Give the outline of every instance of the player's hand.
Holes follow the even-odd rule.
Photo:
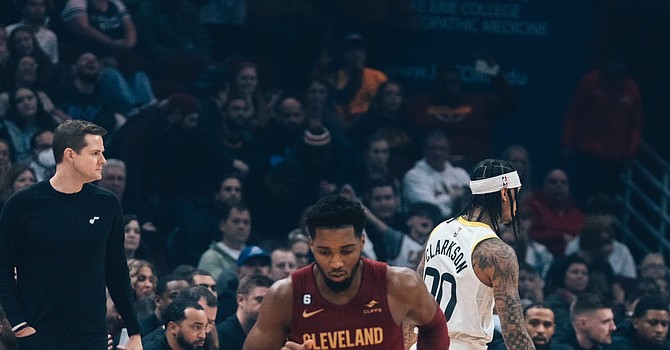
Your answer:
[[[110,350],[114,350],[113,340],[111,334],[108,334],[108,338],[107,336],[108,341],[107,345],[108,345],[107,349]]]
[[[15,333],[15,337],[17,338],[21,338],[29,336],[36,333],[36,331],[33,327],[29,326],[24,328],[23,328]]]
[[[316,345],[314,341],[315,340],[308,340],[303,343],[304,344],[299,344],[291,341],[287,341],[284,345],[281,350],[309,350],[314,349]]]

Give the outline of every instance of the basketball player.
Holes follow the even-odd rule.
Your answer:
[[[290,277],[276,282],[267,293],[260,308],[258,321],[249,333],[244,346],[245,350],[270,350],[339,349],[404,350],[401,322],[405,320],[419,325],[418,349],[448,349],[449,339],[444,315],[424,286],[419,275],[410,269],[394,267],[360,257],[366,237],[362,235],[365,219],[362,207],[355,201],[342,196],[329,196],[318,201],[306,215],[311,247],[316,262],[294,272]]]
[[[460,216],[448,220],[437,226],[427,241],[424,257],[419,268],[423,273],[425,284],[442,309],[448,322],[452,350],[486,349],[494,334],[493,311],[494,304],[501,321],[503,337],[508,350],[527,349],[536,349],[524,325],[524,317],[518,291],[518,264],[514,250],[495,235],[500,225],[512,222],[516,228],[518,224],[515,219],[516,203],[521,184],[518,174],[508,161],[488,159],[480,162],[472,169],[470,185],[473,197]]]

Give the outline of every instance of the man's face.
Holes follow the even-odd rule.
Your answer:
[[[302,241],[298,241],[293,244],[291,248],[296,258],[298,264],[298,268],[300,268],[308,265],[310,260],[309,255],[310,248],[309,244]]]
[[[348,290],[359,267],[364,241],[364,236],[356,237],[353,225],[341,228],[316,228],[314,237],[310,244],[318,268],[323,277],[326,284],[331,290],[337,293]]]
[[[292,272],[296,270],[297,266],[296,256],[292,251],[282,250],[274,250],[271,255],[272,264],[270,272],[270,278],[276,281],[288,277]]]
[[[207,324],[206,333],[209,333],[216,328],[215,321],[218,307],[216,306],[211,307],[207,305],[206,299],[205,298],[201,298],[198,302],[199,305],[202,306],[206,314],[207,318]]]
[[[18,66],[16,70],[15,77],[18,82],[27,83],[33,83],[37,80],[38,64],[32,56],[23,56],[19,61]]]
[[[188,281],[183,280],[174,280],[168,282],[165,290],[161,295],[156,298],[156,309],[159,310],[159,314],[162,314],[173,301],[179,292],[180,291],[189,287]]]
[[[192,277],[193,283],[194,285],[206,287],[207,288],[216,296],[218,295],[217,289],[217,285],[213,277],[209,275],[195,275]]]
[[[370,165],[379,167],[384,166],[388,163],[390,155],[389,144],[386,140],[378,140],[371,143],[367,153],[367,160]]]
[[[242,310],[247,317],[252,320],[257,320],[260,306],[268,290],[268,287],[254,287],[249,294],[246,296],[239,294],[237,298],[238,305]]]
[[[279,107],[279,119],[281,123],[287,127],[292,130],[300,130],[303,126],[305,122],[305,118],[302,107],[301,103],[297,100],[293,98],[288,98],[283,101]]]
[[[106,161],[105,157],[103,156],[104,148],[102,136],[97,135],[87,134],[85,137],[86,146],[78,152],[72,152],[72,163],[76,174],[82,182],[90,182],[102,179],[102,168]]]
[[[584,327],[583,330],[588,338],[594,343],[599,344],[611,344],[611,335],[616,329],[612,310],[608,308],[603,308],[590,313],[587,313],[581,316]]]
[[[396,112],[399,110],[402,103],[403,98],[401,89],[399,85],[395,84],[389,84],[386,89],[382,93],[382,104],[386,110]]]
[[[17,90],[15,95],[16,105],[16,109],[20,116],[34,116],[37,112],[37,99],[34,93],[30,89],[22,88]]]
[[[248,258],[243,265],[239,267],[238,272],[238,279],[240,280],[245,277],[256,274],[267,276],[270,277],[271,263],[266,256],[259,256],[255,257]]]
[[[236,204],[241,201],[242,193],[242,188],[240,180],[236,178],[229,178],[224,180],[223,180],[220,187],[216,197],[218,201],[223,203],[230,204]]]
[[[221,222],[221,230],[223,234],[224,240],[236,243],[237,244],[244,244],[248,239],[250,235],[251,225],[251,220],[249,210],[240,210],[233,208],[226,220]]]
[[[98,183],[99,186],[104,188],[110,191],[115,194],[118,198],[122,197],[125,189],[126,181],[126,173],[124,169],[119,166],[106,166],[102,168],[104,169],[102,179]]]
[[[449,145],[447,139],[443,137],[434,137],[426,142],[424,150],[424,154],[426,162],[432,167],[436,169],[440,170],[444,168],[444,164],[449,158]]]
[[[647,343],[655,345],[660,345],[665,341],[668,334],[668,326],[670,322],[670,313],[666,310],[659,310],[649,309],[645,314],[640,317],[635,319],[633,323],[633,326],[639,338]]]
[[[550,172],[546,177],[543,184],[543,192],[547,199],[553,202],[563,202],[569,200],[569,190],[570,192],[569,181],[567,175],[563,170],[555,169]]]
[[[258,84],[258,77],[257,73],[256,68],[252,67],[246,67],[241,69],[237,77],[236,82],[240,91],[245,94],[253,94]]]
[[[240,128],[246,127],[249,123],[252,113],[249,105],[245,99],[241,98],[236,98],[229,101],[226,109],[226,113],[227,119],[231,125]]]
[[[542,347],[546,348],[548,345],[555,332],[555,327],[554,312],[548,308],[533,307],[527,310],[525,317],[525,326],[534,344],[538,347]]]
[[[176,325],[176,335],[177,341],[183,350],[196,350],[204,345],[208,321],[207,316],[204,310],[199,310],[192,308],[187,308],[185,311],[186,318],[178,323]]]
[[[398,205],[398,200],[396,195],[392,186],[383,186],[379,187],[371,188],[368,204],[369,209],[382,220],[386,220],[390,219],[395,215]]]

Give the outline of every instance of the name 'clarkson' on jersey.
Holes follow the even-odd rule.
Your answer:
[[[343,330],[323,332],[317,333],[303,334],[303,342],[310,339],[315,341],[316,345],[315,350],[340,349],[355,348],[382,344],[384,336],[383,328],[379,327],[371,327],[369,328],[358,328],[354,330]]]
[[[464,269],[468,267],[467,262],[464,258],[464,255],[460,246],[456,242],[447,240],[441,241],[439,240],[435,243],[429,244],[426,248],[426,252],[425,256],[426,262],[430,261],[434,257],[438,255],[442,255],[446,256],[453,261],[457,273],[459,273]]]

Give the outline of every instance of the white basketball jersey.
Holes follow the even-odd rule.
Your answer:
[[[493,289],[482,283],[475,274],[472,265],[472,253],[477,244],[486,239],[499,239],[492,229],[486,224],[468,221],[459,217],[458,219],[442,223],[435,228],[428,239],[425,250],[425,265],[423,274],[425,284],[440,306],[447,318],[449,334],[451,341],[451,349],[486,349],[493,336],[494,325],[492,319],[494,304]]]

